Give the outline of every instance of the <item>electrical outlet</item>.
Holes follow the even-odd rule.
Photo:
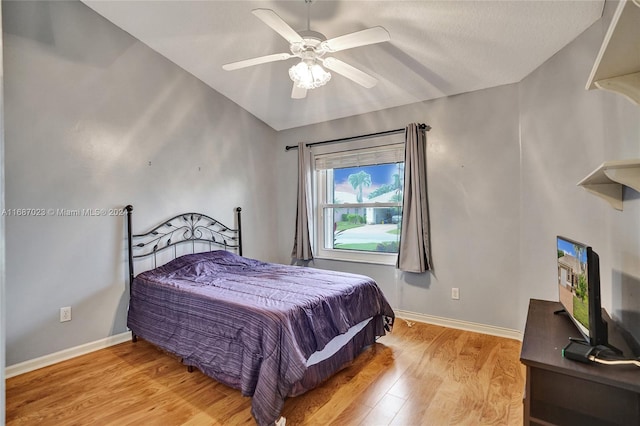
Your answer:
[[[64,307],[60,308],[60,322],[64,322],[71,321],[72,317],[71,316],[71,307]]]
[[[454,300],[458,300],[460,299],[459,288],[452,288],[451,291],[451,298]]]

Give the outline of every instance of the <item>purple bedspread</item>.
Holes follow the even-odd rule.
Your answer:
[[[252,396],[252,414],[260,425],[273,424],[279,417],[284,401],[295,383],[302,379],[306,369],[305,360],[314,352],[323,349],[330,340],[366,318],[374,317],[376,336],[385,335],[385,325],[392,325],[394,313],[376,283],[370,277],[333,271],[268,263],[242,257],[226,251],[215,251],[182,256],[153,270],[139,274],[132,283],[128,325],[133,333],[183,358],[186,365],[194,365],[206,374],[241,391],[244,396]]]

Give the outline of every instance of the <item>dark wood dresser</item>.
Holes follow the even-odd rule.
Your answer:
[[[524,399],[524,425],[621,425],[640,426],[640,368],[634,365],[612,366],[593,363],[583,363],[563,358],[562,349],[569,341],[569,337],[579,337],[579,332],[569,317],[564,314],[553,314],[562,308],[558,302],[531,299],[529,307],[520,360],[526,367],[526,385]],[[625,341],[620,331],[603,311],[609,330],[609,343],[622,350],[626,358],[633,357],[633,353]]]

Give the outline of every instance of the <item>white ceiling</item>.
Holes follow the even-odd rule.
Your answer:
[[[289,52],[288,42],[251,13],[254,8],[271,8],[295,30],[305,30],[307,25],[307,6],[303,0],[275,1],[109,1],[83,0],[88,6],[263,121],[276,131],[520,81],[601,17],[604,1],[569,0],[505,1],[314,1],[310,8],[311,28],[330,38],[379,25],[388,30],[392,41],[338,52],[331,55],[372,75],[380,81],[373,89],[366,89],[335,73],[327,85],[310,91],[304,100],[290,99],[292,85],[287,69],[296,63],[296,59],[260,65],[235,71],[223,71],[222,64],[274,53]]]

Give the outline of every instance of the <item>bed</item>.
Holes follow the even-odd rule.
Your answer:
[[[134,341],[139,337],[181,358],[184,363],[252,398],[252,415],[259,425],[271,425],[282,420],[280,414],[285,398],[299,395],[315,387],[355,358],[363,348],[374,343],[376,339],[392,329],[394,313],[375,281],[365,276],[311,268],[263,262],[242,256],[241,208],[236,209],[236,228],[231,228],[202,213],[184,213],[162,222],[150,231],[139,234],[132,233],[132,206],[127,206],[130,289],[130,300],[127,323]],[[153,259],[152,268],[135,276],[133,264],[143,259]],[[191,254],[179,254],[178,246],[190,244]],[[165,250],[173,254],[166,264],[159,260]]]

